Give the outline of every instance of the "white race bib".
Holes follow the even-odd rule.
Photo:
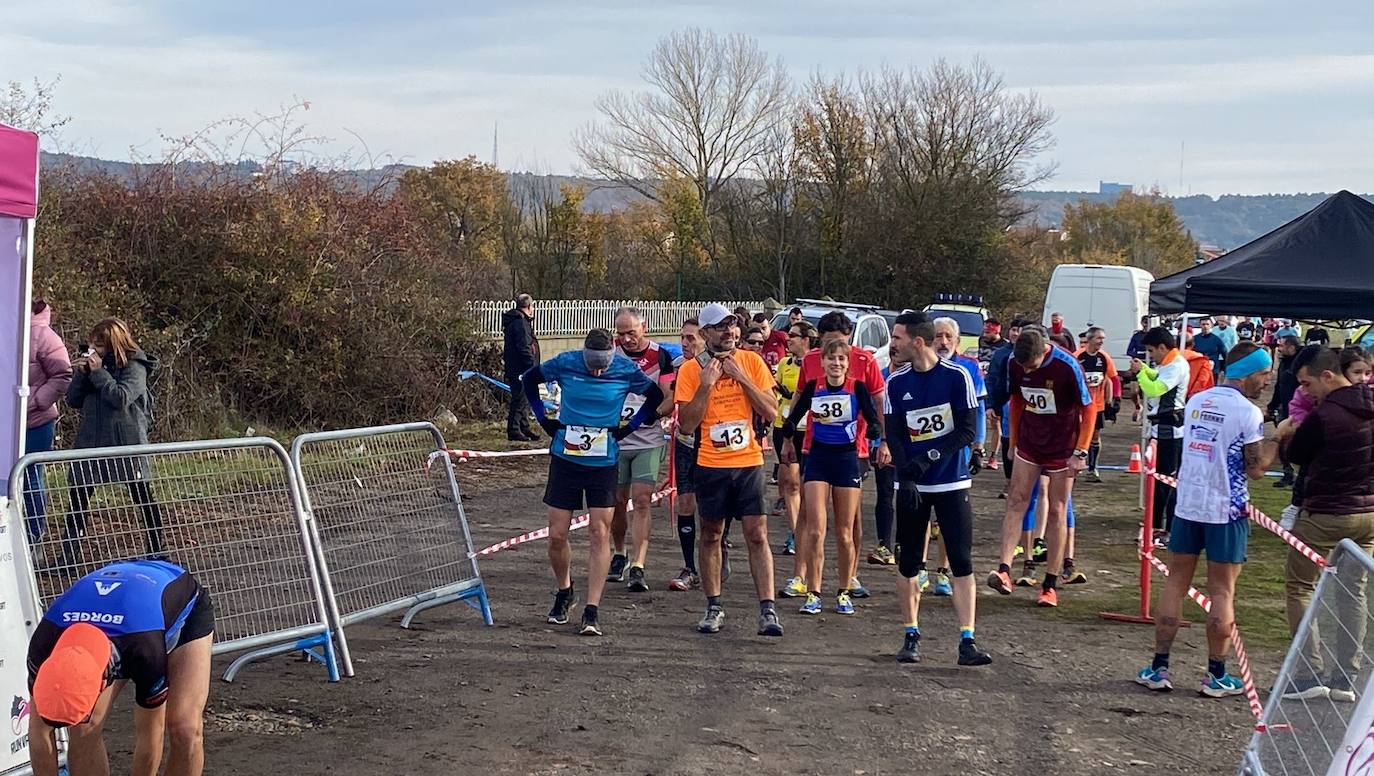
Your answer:
[[[827,424],[846,424],[854,420],[851,397],[847,395],[838,395],[834,396],[819,396],[812,399],[810,414],[818,423]]]
[[[753,435],[750,422],[745,420],[718,423],[711,426],[708,435],[714,449],[721,451],[739,451],[747,449],[752,441]]]
[[[944,403],[937,406],[911,410],[906,413],[906,421],[911,442],[920,442],[935,439],[949,434],[953,429],[952,407],[950,403]]]
[[[1052,415],[1058,413],[1053,390],[1044,388],[1032,388],[1023,386],[1021,390],[1027,410],[1035,414]]]
[[[1105,380],[1105,373],[1099,372],[1085,372],[1085,381],[1088,387],[1093,388],[1097,387],[1103,384]]]
[[[607,428],[588,427],[571,425],[564,428],[564,451],[567,455],[577,457],[605,457],[608,453],[608,448],[610,436]]]
[[[644,405],[646,401],[645,397],[639,394],[631,393],[626,395],[620,416],[622,424],[626,424]]]

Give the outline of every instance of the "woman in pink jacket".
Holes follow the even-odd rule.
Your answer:
[[[27,423],[25,453],[44,452],[52,448],[59,412],[56,404],[65,394],[72,380],[72,368],[68,352],[61,338],[51,327],[51,309],[44,300],[33,301],[30,330],[28,377]],[[25,471],[24,490],[26,525],[30,537],[35,540],[42,536],[45,526],[46,500],[41,466],[32,466]]]

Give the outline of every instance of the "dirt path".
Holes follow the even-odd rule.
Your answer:
[[[541,542],[496,554],[482,563],[498,624],[488,629],[466,606],[424,612],[409,632],[388,620],[349,629],[358,676],[330,686],[317,668],[284,658],[248,667],[233,685],[214,682],[207,724],[207,774],[582,773],[952,774],[1082,774],[1124,770],[1155,774],[1233,774],[1253,723],[1243,699],[1207,700],[1191,691],[1206,664],[1202,628],[1185,629],[1175,650],[1175,674],[1183,691],[1153,695],[1128,681],[1153,650],[1146,627],[1103,622],[1092,616],[1098,607],[1121,604],[1121,587],[1135,584],[1128,558],[1136,520],[1133,479],[1111,474],[1104,485],[1079,485],[1080,565],[1089,569],[1091,584],[1066,590],[1061,611],[1036,610],[1027,591],[1003,599],[983,586],[1001,513],[1001,472],[985,472],[975,480],[976,570],[980,586],[979,639],[996,660],[988,669],[959,669],[954,665],[957,631],[948,599],[925,598],[922,616],[924,663],[902,667],[891,658],[901,639],[890,569],[864,565],[860,574],[874,592],[852,619],[830,614],[804,620],[787,600],[779,603],[787,634],[781,641],[758,638],[743,551],[725,593],[727,628],[715,637],[693,632],[704,601],[698,593],[669,593],[663,585],[681,564],[668,520],[657,518],[648,572],[655,590],[635,596],[614,585],[602,603],[603,639],[587,639],[543,622],[552,590]],[[542,462],[464,469],[465,502],[479,546],[541,525]],[[1134,428],[1110,429],[1106,460],[1124,461]],[[1280,655],[1253,655],[1262,686]],[[575,541],[575,574],[585,574],[585,539]],[[128,752],[126,727],[111,737],[112,753]],[[779,584],[791,569],[791,559],[777,556]],[[865,495],[866,530],[871,533],[871,484]],[[777,518],[770,527],[779,547],[786,529]]]

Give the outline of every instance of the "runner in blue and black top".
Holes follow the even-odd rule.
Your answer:
[[[905,623],[905,641],[897,656],[902,663],[919,661],[919,587],[916,580],[924,565],[924,553],[932,510],[939,525],[949,557],[955,609],[961,628],[958,663],[962,665],[986,665],[992,660],[974,641],[976,597],[971,556],[973,514],[968,498],[971,481],[965,450],[974,440],[979,403],[970,373],[953,363],[940,359],[931,343],[935,340],[935,327],[924,313],[909,312],[897,317],[891,344],[909,363],[892,374],[886,394],[885,421],[899,475],[896,515],[897,519],[898,570],[902,580],[901,602]]]
[[[154,773],[162,754],[164,727],[173,731],[167,772],[201,774],[204,747],[198,730],[208,694],[214,612],[209,596],[193,576],[180,567],[164,561],[133,561],[110,564],[83,577],[49,606],[28,644],[28,680],[33,703],[29,716],[30,758],[35,774],[57,774],[55,728],[78,726],[70,741],[69,761],[92,769],[103,756],[102,729],[109,709],[126,683],[133,682],[136,691],[134,771],[151,762]],[[189,729],[194,735],[179,735]]]

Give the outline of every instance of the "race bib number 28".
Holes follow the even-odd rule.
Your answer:
[[[921,442],[941,437],[950,433],[953,429],[952,407],[950,403],[944,403],[936,406],[907,411],[906,416],[906,421],[911,442]]]
[[[746,449],[752,441],[752,430],[748,420],[723,422],[710,426],[709,437],[713,447],[717,450],[726,451],[738,451]]]
[[[1053,391],[1045,388],[1034,388],[1022,386],[1021,391],[1027,410],[1035,414],[1052,415],[1057,413],[1057,408]]]
[[[604,428],[588,427],[572,425],[565,428],[564,433],[564,451],[568,456],[583,457],[605,457],[608,453],[609,431]]]

